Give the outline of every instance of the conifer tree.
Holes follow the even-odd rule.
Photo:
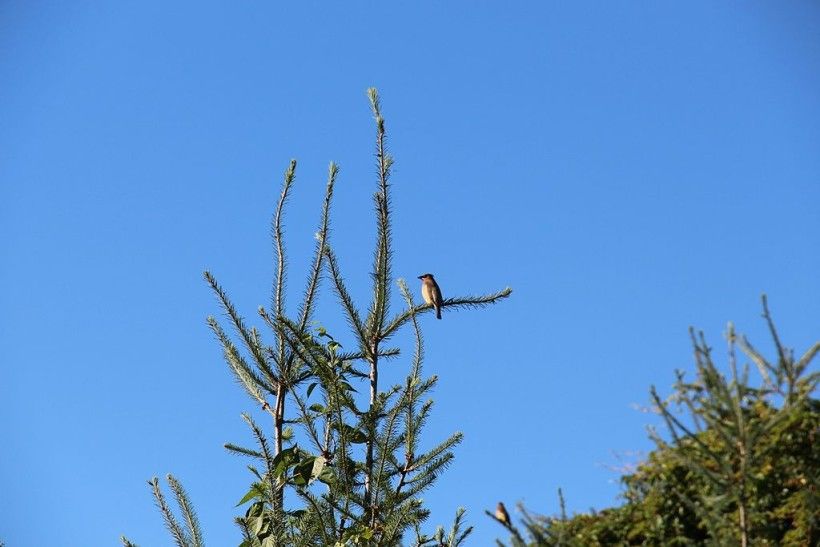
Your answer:
[[[272,343],[265,342],[259,329],[249,326],[211,273],[204,274],[225,312],[233,336],[212,316],[207,321],[220,343],[230,370],[257,407],[269,415],[273,437],[249,412],[243,415],[257,446],[224,445],[229,452],[251,459],[254,482],[239,504],[250,503],[244,515],[235,519],[243,535],[242,546],[321,545],[410,545],[410,535],[415,545],[460,545],[473,529],[464,525],[464,510],[460,508],[448,534],[440,527],[430,536],[421,531],[429,513],[420,497],[453,460],[453,449],[463,438],[458,432],[431,446],[420,435],[434,405],[429,395],[438,377],[422,377],[424,343],[417,317],[433,308],[428,304],[416,304],[404,280],[397,280],[403,304],[397,312],[393,307],[391,170],[394,161],[386,148],[386,128],[377,91],[369,88],[368,95],[376,126],[377,189],[374,195],[377,233],[371,274],[372,296],[366,311],[351,296],[342,273],[342,266],[330,243],[330,212],[338,167],[331,163],[311,267],[299,309],[291,315],[285,305],[287,264],[283,231],[283,214],[295,179],[296,161],[288,167],[272,226],[276,263],[271,306],[259,308],[258,314],[272,335]],[[200,545],[201,534],[187,496],[176,495],[188,529],[179,526],[154,479],[151,483],[157,503],[178,546]],[[335,336],[315,324],[316,299],[323,276],[328,279],[339,302],[340,312],[351,329],[348,337]],[[388,345],[401,330],[410,328],[415,336],[415,349],[404,381],[396,385],[380,385],[379,373],[390,358],[393,367],[402,355],[399,348]],[[480,308],[510,296],[509,288],[491,295],[448,298],[442,302],[443,309]],[[170,482],[175,495],[177,481]]]
[[[533,514],[520,505],[523,533],[512,523],[502,523],[510,533],[509,545],[570,546],[619,545],[766,545],[800,546],[817,545],[820,538],[820,401],[814,396],[820,375],[808,367],[820,350],[820,342],[814,344],[799,358],[782,344],[763,296],[763,314],[776,351],[776,359],[767,359],[744,337],[738,336],[730,322],[726,336],[728,347],[728,377],[716,366],[703,334],[690,330],[695,359],[696,377],[688,382],[680,371],[671,396],[662,400],[654,387],[650,390],[654,407],[669,430],[667,438],[651,430],[656,448],[635,472],[622,477],[624,505],[566,518],[561,493],[561,516],[555,517]],[[758,371],[760,379],[752,382],[749,365],[738,367],[736,352],[738,347]]]
[[[820,378],[819,373],[805,374],[809,364],[820,349],[820,343],[816,344],[799,359],[782,345],[769,312],[765,294],[762,298],[763,314],[777,351],[777,359],[773,364],[766,359],[743,337],[739,338],[730,322],[726,334],[729,359],[729,379],[722,374],[712,360],[712,349],[708,346],[702,333],[690,332],[694,351],[697,377],[693,383],[685,381],[683,373],[678,372],[674,395],[665,402],[652,387],[651,396],[666,425],[679,462],[705,483],[706,487],[698,496],[684,495],[680,498],[701,520],[707,529],[710,540],[718,544],[737,544],[747,547],[766,524],[765,505],[759,502],[758,475],[777,443],[766,442],[769,435],[794,418],[799,406],[808,404]],[[750,383],[748,364],[738,371],[736,352],[737,345],[756,366],[762,379],[762,384],[755,387]],[[661,436],[653,433],[653,438],[661,450],[669,445]],[[688,420],[681,418],[671,405],[686,410]]]

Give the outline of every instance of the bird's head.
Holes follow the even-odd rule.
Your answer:
[[[418,276],[418,279],[422,279],[423,280],[428,279],[433,280],[434,278],[432,274],[428,273]]]

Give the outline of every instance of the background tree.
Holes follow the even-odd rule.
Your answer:
[[[376,125],[376,167],[379,182],[374,196],[377,232],[371,276],[373,293],[364,315],[346,287],[339,259],[330,246],[330,211],[338,167],[331,162],[312,263],[300,307],[294,316],[285,309],[287,263],[283,233],[283,213],[295,179],[296,161],[290,162],[272,224],[276,265],[271,306],[258,308],[259,315],[274,337],[271,345],[264,342],[258,328],[248,326],[216,279],[207,271],[204,276],[216,295],[235,334],[231,336],[213,316],[207,322],[219,340],[231,372],[257,406],[269,415],[273,437],[247,413],[243,415],[257,446],[224,445],[230,452],[250,459],[254,482],[239,504],[250,503],[244,515],[235,519],[243,534],[243,546],[363,544],[384,545],[408,544],[407,532],[413,530],[415,545],[459,545],[472,530],[463,523],[464,510],[460,508],[448,534],[440,527],[430,536],[420,530],[429,515],[419,495],[430,487],[453,459],[452,449],[463,439],[458,432],[432,446],[422,442],[421,433],[434,405],[428,395],[438,377],[422,378],[424,347],[417,316],[432,309],[428,304],[417,305],[403,280],[397,281],[404,305],[398,312],[392,312],[392,261],[390,179],[393,158],[387,153],[385,123],[376,89],[367,90]],[[168,476],[187,527],[181,527],[163,497],[156,478],[150,484],[167,526],[179,547],[202,544],[196,516],[178,482]],[[330,281],[352,335],[342,343],[313,320],[323,272]],[[404,328],[412,328],[416,347],[403,383],[386,387],[379,384],[379,370],[388,360],[401,356],[399,348],[387,345]],[[510,296],[510,288],[493,294],[444,299],[443,309],[483,307]],[[363,397],[354,386],[367,386]]]
[[[813,397],[820,375],[807,369],[820,349],[819,341],[798,359],[782,345],[763,296],[763,314],[777,351],[776,359],[768,360],[744,337],[738,337],[730,323],[727,332],[729,363],[728,379],[717,368],[702,333],[691,332],[696,368],[696,379],[689,383],[679,371],[672,396],[662,400],[653,386],[650,396],[668,431],[668,440],[651,430],[657,447],[634,473],[622,477],[624,505],[569,518],[536,515],[519,506],[524,515],[522,526],[528,538],[525,542],[516,528],[509,542],[513,545],[696,545],[817,545],[820,540],[820,499],[818,492],[820,473],[820,401]],[[738,369],[735,348],[739,347],[758,371],[761,379],[755,386],[750,382],[748,365]]]

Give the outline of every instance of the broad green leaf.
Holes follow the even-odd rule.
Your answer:
[[[347,424],[342,424],[346,438],[347,442],[355,444],[362,444],[367,441],[367,437],[365,433]]]
[[[283,450],[275,457],[272,463],[272,467],[274,468],[274,477],[281,477],[292,464],[295,458],[296,444],[295,446]]]
[[[311,474],[310,475],[312,481],[321,475],[324,469],[326,462],[325,458],[321,456],[316,456],[313,462]]]
[[[319,475],[318,480],[328,485],[333,485],[336,481],[336,475],[331,467],[325,466]]]
[[[252,499],[261,498],[262,496],[262,492],[258,484],[254,483],[250,489],[236,505],[236,507],[240,506]]]
[[[254,517],[251,521],[249,526],[252,531],[254,535],[258,535],[262,528],[265,522],[264,515],[257,516],[259,517]]]
[[[299,462],[294,468],[293,475],[293,482],[298,486],[304,486],[309,482],[316,457],[306,457]]]
[[[252,504],[247,510],[245,515],[246,519],[253,518],[260,515],[264,512],[264,504],[261,500]]]

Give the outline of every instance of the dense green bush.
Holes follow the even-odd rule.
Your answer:
[[[663,401],[652,388],[653,405],[668,427],[666,437],[651,433],[657,447],[633,473],[622,476],[624,505],[588,514],[552,517],[533,514],[522,507],[521,528],[509,526],[511,545],[772,545],[811,546],[820,544],[820,500],[817,493],[820,480],[820,402],[814,396],[820,374],[808,372],[808,365],[820,349],[818,342],[799,359],[781,345],[763,297],[764,314],[777,350],[777,359],[768,362],[745,338],[738,338],[730,324],[727,335],[729,347],[729,378],[721,374],[712,361],[711,352],[702,335],[692,337],[696,361],[696,379],[688,383],[680,372],[672,395]],[[756,367],[761,379],[753,386],[749,379],[749,366],[738,369],[734,353],[737,345]]]

